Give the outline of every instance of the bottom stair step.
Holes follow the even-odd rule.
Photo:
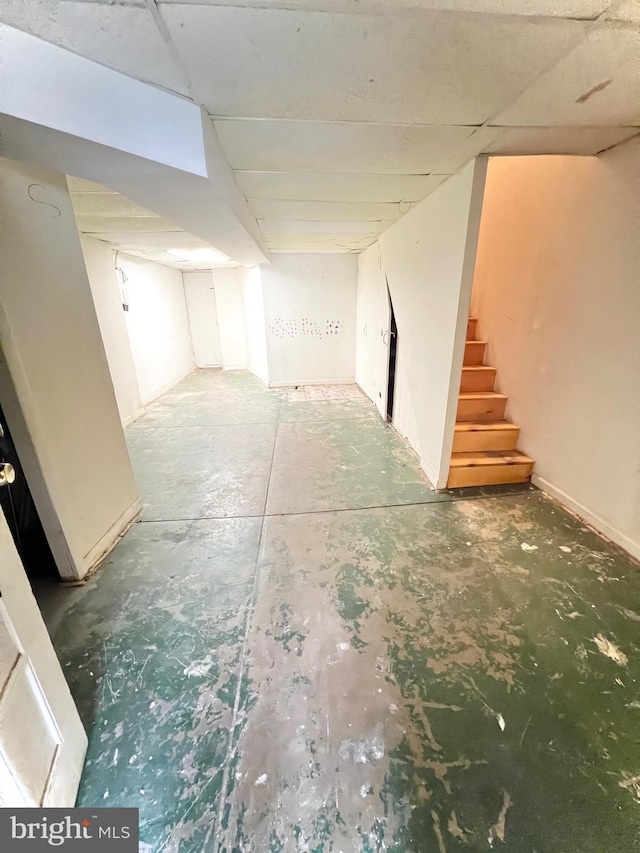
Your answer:
[[[449,488],[517,483],[528,481],[533,471],[534,465],[534,460],[516,450],[504,450],[506,451],[460,452],[452,454],[448,483]]]
[[[505,421],[493,421],[489,422],[457,422],[455,426],[453,453],[516,450],[519,435],[519,427],[512,423]]]

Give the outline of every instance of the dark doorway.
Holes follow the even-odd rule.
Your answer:
[[[24,567],[30,581],[45,579],[60,579],[54,559],[51,552],[12,438],[3,412],[0,406],[0,462],[9,462],[15,468],[15,479],[13,483],[0,486],[0,504]]]
[[[390,309],[389,351],[388,377],[387,400],[387,420],[391,423],[393,415],[395,380],[396,355],[397,351],[397,328],[393,305],[389,289],[387,287]]]

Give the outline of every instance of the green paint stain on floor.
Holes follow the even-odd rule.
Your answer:
[[[82,806],[139,806],[144,850],[162,853],[317,851],[321,853],[498,851],[521,853],[624,853],[640,849],[640,582],[637,565],[533,488],[432,493],[412,453],[357,391],[269,392],[245,372],[198,371],[154,404],[127,432],[146,510],[98,573],[83,588],[43,588],[41,606],[89,734],[89,751],[79,796]]]

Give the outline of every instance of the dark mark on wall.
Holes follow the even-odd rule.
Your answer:
[[[607,79],[580,96],[574,102],[579,104],[584,103],[594,95],[602,91],[606,88],[612,83],[612,79]]]

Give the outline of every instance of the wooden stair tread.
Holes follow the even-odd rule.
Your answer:
[[[467,400],[472,399],[507,399],[507,396],[494,391],[475,391],[473,392],[461,392],[459,395],[459,399],[463,399]]]
[[[463,365],[463,371],[476,371],[480,372],[485,371],[494,371],[497,369],[491,366],[485,365]]]
[[[503,451],[482,451],[453,453],[451,460],[451,467],[469,467],[522,464],[533,464],[534,460],[517,450],[507,450]]]
[[[510,422],[502,420],[488,422],[482,421],[460,421],[455,423],[455,430],[459,432],[485,431],[490,430],[519,430],[518,426]]]

